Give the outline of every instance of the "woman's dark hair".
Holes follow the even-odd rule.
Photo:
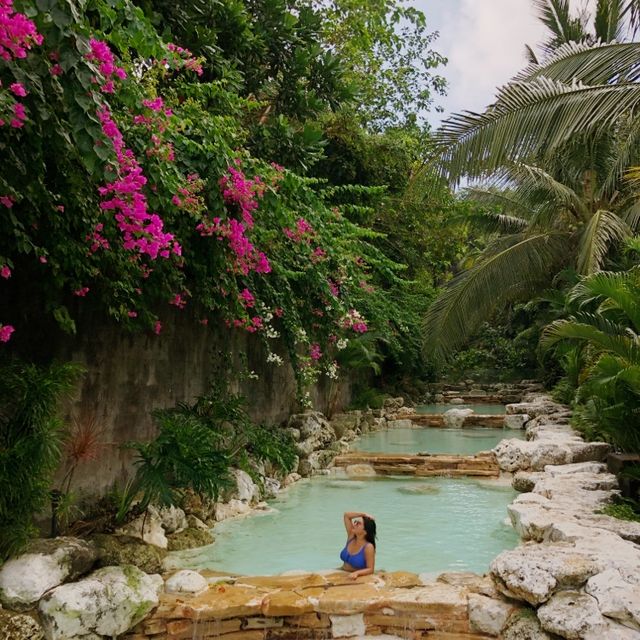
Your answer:
[[[363,520],[365,532],[365,540],[370,543],[376,548],[376,524],[374,520],[363,515]]]

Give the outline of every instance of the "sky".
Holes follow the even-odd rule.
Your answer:
[[[438,31],[440,35],[433,45],[433,49],[448,58],[448,64],[438,72],[448,79],[448,95],[436,100],[445,110],[443,114],[431,113],[427,119],[435,127],[449,114],[464,110],[481,111],[492,102],[497,87],[503,85],[526,65],[525,44],[535,45],[545,38],[544,27],[535,15],[531,0],[413,0],[408,3],[425,13],[429,31]],[[591,0],[583,0],[572,3],[577,7]]]

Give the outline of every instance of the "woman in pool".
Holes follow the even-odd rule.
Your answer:
[[[343,562],[343,570],[350,572],[352,579],[374,573],[376,545],[376,524],[374,519],[371,515],[361,512],[345,512],[343,518],[347,536],[347,542],[339,557]]]

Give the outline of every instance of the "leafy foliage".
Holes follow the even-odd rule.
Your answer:
[[[49,491],[54,473],[60,461],[64,435],[63,425],[58,416],[60,401],[73,391],[81,371],[80,367],[69,364],[53,364],[47,367],[15,362],[2,365],[0,369],[3,383],[0,387],[0,559],[18,552],[36,531],[32,523],[33,514],[42,510],[49,504]]]
[[[579,310],[568,317],[554,321],[544,331],[541,343],[546,349],[565,341],[581,346],[574,358],[566,360],[567,372],[573,385],[578,378],[575,400],[575,424],[591,438],[602,438],[624,451],[636,451],[640,446],[640,343],[638,336],[640,317],[637,304],[640,297],[639,271],[635,268],[627,272],[601,272],[585,278],[568,293],[569,299],[579,306]],[[580,364],[582,369],[577,374],[576,369]]]
[[[183,403],[171,409],[155,411],[154,416],[158,429],[158,437],[147,443],[134,442],[129,445],[136,453],[137,472],[132,487],[127,491],[127,495],[142,493],[142,509],[151,503],[167,505],[180,504],[186,490],[190,490],[202,497],[217,499],[220,491],[231,485],[230,467],[238,467],[253,471],[252,464],[259,462],[269,462],[282,474],[292,470],[296,457],[293,442],[287,434],[253,423],[246,412],[244,398],[232,393],[224,385],[214,387],[208,395],[200,397],[192,404]],[[123,498],[123,510],[129,508]]]

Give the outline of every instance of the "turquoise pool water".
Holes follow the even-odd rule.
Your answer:
[[[524,430],[480,428],[452,429],[425,428],[392,429],[366,434],[352,443],[350,449],[360,451],[394,453],[410,453],[427,452],[436,454],[441,453],[453,453],[465,455],[470,455],[482,451],[489,450],[496,446],[500,440],[507,438],[524,438]]]
[[[430,404],[428,405],[420,405],[416,406],[416,412],[422,414],[440,414],[454,408],[470,408],[476,413],[486,415],[501,415],[505,414],[505,405],[499,404],[465,404],[461,405],[441,404]]]
[[[495,482],[466,479],[427,478],[423,479],[389,478],[361,481],[329,476],[321,476],[297,483],[277,499],[270,502],[271,512],[223,522],[214,527],[215,542],[209,546],[171,554],[175,564],[184,567],[248,574],[275,574],[291,570],[315,571],[340,567],[339,553],[345,542],[342,515],[344,511],[363,509],[376,516],[379,537],[376,564],[376,570],[405,570],[421,573],[437,573],[445,571],[464,571],[487,572],[490,561],[501,551],[516,546],[518,538],[512,528],[504,524],[507,505],[517,494],[510,486],[499,486]]]

